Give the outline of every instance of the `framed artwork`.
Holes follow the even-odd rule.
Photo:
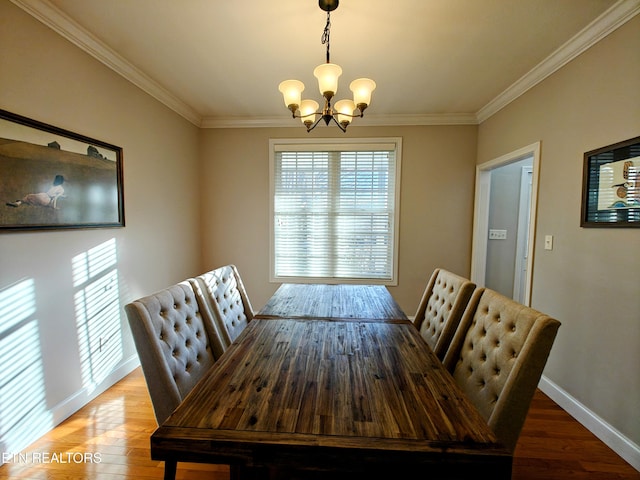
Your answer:
[[[581,214],[581,227],[640,227],[640,136],[631,139],[584,153],[582,205]]]
[[[118,227],[124,227],[124,210],[122,156],[122,148],[12,113],[0,109],[0,223],[0,232],[28,230],[41,230]]]

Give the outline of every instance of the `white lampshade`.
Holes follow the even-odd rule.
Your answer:
[[[334,96],[338,88],[338,79],[342,72],[341,67],[335,64],[329,63],[318,65],[314,70],[314,75],[318,80],[320,93],[324,96],[326,92],[331,92]]]
[[[337,118],[339,123],[350,123],[352,119],[351,115],[352,115],[356,107],[353,101],[349,99],[345,99],[339,101],[335,103],[334,108],[336,112],[338,112]]]
[[[353,93],[354,97],[354,102],[357,106],[362,105],[366,106],[370,105],[371,99],[371,95],[372,91],[376,88],[376,84],[373,80],[366,78],[360,78],[352,81],[350,85],[350,89]]]
[[[303,100],[300,104],[300,109],[299,107],[302,122],[305,123],[311,122],[312,124],[315,120],[315,116],[314,114],[318,111],[319,105],[316,101],[310,100]]]
[[[301,94],[305,87],[303,83],[297,80],[287,80],[280,83],[278,89],[283,95],[285,104],[288,109],[292,105],[300,106],[301,102]]]

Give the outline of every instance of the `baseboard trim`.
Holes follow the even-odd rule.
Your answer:
[[[634,443],[596,414],[590,410],[556,384],[547,378],[543,376],[539,383],[539,388],[556,403],[590,431],[634,468],[640,472],[640,446]]]
[[[140,365],[138,356],[135,355],[123,360],[100,384],[90,387],[85,387],[68,397],[51,408],[46,411],[46,421],[39,425],[33,426],[32,430],[21,440],[19,445],[12,445],[11,451],[7,451],[7,445],[0,439],[0,457],[0,466],[6,464],[4,453],[15,454],[21,451],[39,438],[71,416],[101,394],[130,373]]]
[[[134,355],[125,360],[100,383],[93,388],[83,388],[71,396],[54,406],[50,410],[53,426],[57,426],[87,404],[130,373],[140,365],[138,356]]]

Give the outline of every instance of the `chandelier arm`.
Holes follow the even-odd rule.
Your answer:
[[[336,115],[347,116],[353,118],[361,118],[363,117],[363,113],[361,110],[359,114],[351,114],[335,112],[333,115],[336,116]]]
[[[313,130],[323,118],[322,114],[320,113],[321,116],[310,126],[305,124],[305,125],[307,128],[307,132],[309,132]],[[318,115],[317,111],[315,114],[316,115]]]
[[[294,113],[293,118],[300,118],[307,117],[313,115],[317,116],[318,115],[322,116],[324,114],[321,112],[312,112],[314,113],[310,113],[303,115],[299,114],[295,114]],[[299,110],[298,111],[299,113]]]
[[[342,132],[346,133],[346,127],[345,127],[336,119],[336,115],[335,114],[330,118],[332,118],[334,122],[342,131]]]

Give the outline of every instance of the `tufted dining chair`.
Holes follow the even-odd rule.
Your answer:
[[[489,289],[480,288],[475,290],[444,360],[444,365],[453,375],[457,383],[472,401],[502,443],[513,452],[560,324],[557,320]]]
[[[432,274],[423,295],[414,318],[414,324],[419,330],[421,335],[441,361],[443,360],[466,307],[476,285],[467,279],[444,269],[436,268]]]
[[[216,341],[214,328],[210,318],[203,316],[191,285],[185,281],[127,304],[125,309],[151,399],[158,425],[163,423],[202,376],[214,363],[213,342]]]
[[[252,319],[254,314],[247,294],[236,266],[232,265],[226,265],[189,280],[201,304],[207,306],[219,335],[223,352],[234,341]]]

